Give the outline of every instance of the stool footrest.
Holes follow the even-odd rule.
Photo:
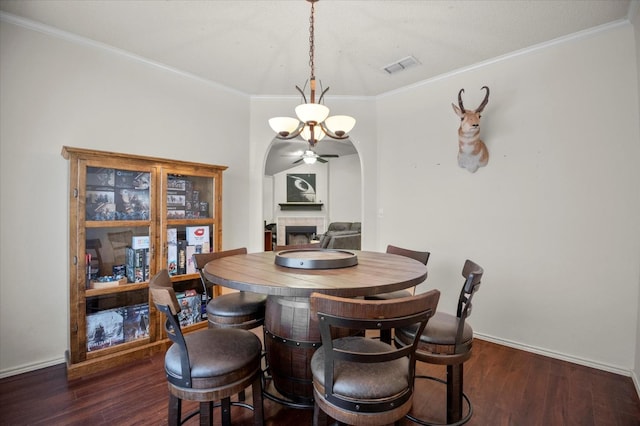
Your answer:
[[[451,423],[437,423],[417,418],[409,413],[404,417],[415,423],[425,426],[459,426],[463,425],[468,422],[471,418],[473,413],[473,408],[470,400],[467,395],[463,391],[462,396],[467,405],[468,409],[467,414],[458,421]],[[447,381],[432,376],[416,375],[414,379],[425,379],[435,381],[446,385]]]
[[[200,409],[196,409],[190,413],[180,420],[180,425],[184,424],[189,420],[199,414],[200,414]],[[231,401],[230,404],[232,406],[237,406],[248,409],[252,411],[254,411],[254,407],[251,405],[243,402],[239,402]],[[219,402],[213,404],[213,408],[218,408],[222,406],[223,405]]]

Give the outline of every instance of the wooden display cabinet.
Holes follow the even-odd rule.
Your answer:
[[[149,279],[161,269],[168,269],[184,307],[183,318],[186,332],[207,326],[201,311],[197,312],[197,300],[203,293],[201,282],[189,259],[191,253],[203,251],[219,251],[222,246],[222,173],[227,167],[68,147],[64,146],[61,154],[70,162],[69,208],[70,340],[67,355],[67,373],[69,378],[76,378],[151,355],[166,348],[170,344],[163,331],[163,318],[151,301],[148,286]]]

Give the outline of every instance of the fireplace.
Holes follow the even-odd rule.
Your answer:
[[[315,233],[317,236],[326,232],[325,217],[321,216],[280,216],[276,218],[277,227],[276,225],[276,245],[287,245],[286,238],[287,233],[286,228],[289,227],[315,227]]]
[[[288,245],[293,245],[308,244],[314,239],[317,232],[317,226],[285,226],[285,237],[286,235],[285,244]]]

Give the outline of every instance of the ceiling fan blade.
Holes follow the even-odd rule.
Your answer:
[[[292,164],[296,164],[304,160],[302,159],[304,158],[301,158],[297,160],[292,163]]]
[[[319,155],[319,157],[326,158],[339,158],[339,155],[335,154],[327,154],[325,155]]]
[[[321,163],[326,163],[329,161],[325,160],[319,156],[319,157],[316,158],[317,161]]]

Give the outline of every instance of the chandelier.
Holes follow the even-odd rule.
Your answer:
[[[316,87],[314,53],[314,27],[315,3],[319,0],[307,0],[311,5],[311,9],[309,33],[309,63],[311,72],[309,81],[310,91],[310,98],[308,102],[303,90],[296,86],[295,87],[302,96],[304,103],[294,108],[297,118],[285,117],[274,117],[269,120],[269,125],[276,133],[276,139],[292,139],[300,135],[312,147],[325,136],[339,140],[348,138],[348,133],[355,125],[356,120],[352,117],[344,115],[329,116],[329,108],[322,104],[323,98],[329,87],[322,91],[317,103],[315,98],[316,92]]]

